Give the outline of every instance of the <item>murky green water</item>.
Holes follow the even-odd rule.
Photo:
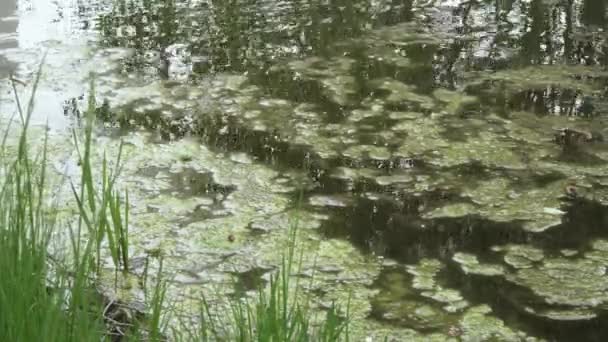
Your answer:
[[[43,0],[19,3],[0,3],[0,69],[28,80],[44,50],[49,54],[36,117],[49,123],[60,138],[70,125],[78,125],[90,72],[94,72],[100,115],[105,124],[98,142],[112,151],[119,136],[128,142],[123,184],[133,192],[134,254],[157,248],[168,254],[168,275],[174,278],[174,300],[184,304],[205,290],[239,294],[255,288],[277,264],[290,214],[299,207],[305,248],[312,252],[301,276],[319,272],[312,290],[321,308],[330,300],[345,300],[345,293],[353,290],[355,327],[359,337],[390,335],[396,340],[446,340],[450,334],[468,341],[529,339],[603,341],[607,339],[608,277],[608,124],[608,6],[604,0],[525,1],[507,0],[470,2],[458,1],[270,0],[81,2],[68,0],[50,4]],[[67,157],[56,163],[69,166],[70,151],[58,145]],[[303,187],[304,203],[296,200]]]

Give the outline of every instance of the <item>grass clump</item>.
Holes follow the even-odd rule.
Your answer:
[[[47,191],[47,134],[40,150],[35,153],[28,144],[28,134],[37,86],[41,73],[39,69],[27,108],[23,111],[15,84],[13,88],[20,121],[16,146],[9,146],[8,139],[12,129],[13,117],[9,122],[2,140],[0,159],[0,250],[0,282],[0,341],[102,341],[111,338],[105,319],[102,294],[97,291],[96,275],[100,272],[101,248],[103,238],[108,239],[109,251],[117,269],[128,270],[128,196],[123,210],[118,192],[113,189],[117,173],[109,172],[105,158],[102,164],[102,189],[96,190],[91,161],[92,131],[93,123],[92,116],[88,114],[82,151],[75,131],[74,136],[80,161],[82,177],[79,184],[71,184],[78,209],[78,226],[74,229],[58,225],[57,216],[58,208],[52,205]],[[71,252],[61,256],[50,255],[48,251],[55,229],[70,229]],[[94,102],[90,101],[90,107],[94,108]]]
[[[76,185],[72,184],[72,190],[79,209],[78,232],[81,232],[82,226],[86,226],[89,237],[95,242],[95,253],[88,256],[93,258],[92,262],[96,265],[96,272],[100,273],[102,253],[101,248],[103,241],[107,239],[110,254],[116,269],[120,269],[125,272],[129,272],[128,241],[128,229],[129,207],[128,196],[125,192],[125,198],[124,211],[121,207],[119,192],[113,189],[119,172],[122,153],[122,145],[121,143],[113,172],[108,169],[108,163],[104,153],[101,168],[101,191],[96,190],[91,157],[91,152],[95,108],[94,87],[92,81],[84,133],[84,143],[79,142],[78,135],[75,130],[73,136],[81,168],[81,178],[78,191]],[[79,248],[77,242],[72,244],[76,255],[78,254]]]
[[[95,304],[88,275],[89,270],[87,265],[75,259],[68,272],[60,267],[51,267],[50,258],[47,252],[56,221],[53,209],[45,206],[46,168],[47,159],[46,150],[46,135],[41,153],[33,159],[28,145],[27,132],[34,104],[31,98],[26,111],[22,110],[16,91],[21,125],[17,145],[17,153],[9,158],[7,140],[11,127],[7,128],[2,141],[2,156],[0,160],[0,275],[0,341],[101,341],[103,329],[101,317],[94,314],[100,310]],[[40,71],[34,85],[34,94],[39,79]]]
[[[292,272],[296,266],[296,274],[301,270],[303,255],[303,249],[299,254],[299,260],[295,259],[297,243],[297,218],[289,230],[288,245],[282,256],[280,268],[270,278],[269,287],[259,289],[256,297],[252,299],[246,298],[231,300],[229,304],[230,310],[228,317],[214,314],[211,305],[203,299],[200,316],[201,318],[197,338],[190,338],[186,340],[224,340],[248,342],[253,341],[265,342],[276,341],[349,341],[348,329],[349,317],[348,306],[345,317],[340,315],[341,308],[333,303],[327,311],[323,319],[316,320],[318,314],[310,310],[310,296],[301,296],[299,292],[301,287],[298,280],[293,283]]]

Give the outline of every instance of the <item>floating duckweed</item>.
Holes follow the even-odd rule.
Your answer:
[[[373,179],[378,176],[378,171],[371,169],[359,169],[343,167],[337,167],[332,172],[331,176],[338,179],[354,181],[360,178],[368,178]]]
[[[476,138],[467,139],[465,142],[454,142],[440,149],[438,154],[428,162],[443,167],[465,164],[477,161],[489,167],[503,167],[509,169],[525,169],[525,165],[522,161],[521,156],[513,150],[516,146],[513,142],[505,141],[499,134],[488,131],[481,131]],[[498,149],[501,153],[496,153]]]
[[[391,153],[385,147],[368,145],[353,145],[343,152],[344,156],[354,159],[364,159],[365,156],[375,160],[385,160],[390,159]]]
[[[319,195],[317,196],[312,196],[309,200],[310,204],[314,206],[323,207],[347,207],[351,201],[349,199],[343,196],[325,196]]]
[[[523,226],[528,230],[537,232],[545,230],[557,224],[561,223],[561,218],[551,213],[547,213],[542,209],[547,208],[560,207],[560,197],[563,193],[562,182],[553,182],[548,184],[543,188],[536,189],[525,192],[514,198],[509,198],[506,196],[501,196],[497,199],[497,194],[506,194],[512,187],[512,181],[502,178],[489,181],[483,181],[478,183],[476,187],[466,187],[462,193],[478,205],[477,209],[479,214],[490,219],[497,221],[512,221],[514,218],[527,221]]]
[[[339,75],[334,78],[323,79],[322,83],[327,90],[329,98],[333,100],[336,103],[342,106],[346,106],[351,103],[351,99],[356,93],[356,79],[352,76]]]
[[[436,287],[435,279],[434,279],[437,274],[443,267],[439,261],[435,259],[421,259],[417,265],[409,266],[407,267],[407,271],[414,276],[413,281],[413,288],[421,290],[431,290]]]
[[[389,118],[395,120],[412,120],[420,118],[424,114],[417,112],[390,112],[389,114]]]
[[[509,264],[515,268],[528,268],[533,267],[534,263],[540,261],[544,258],[544,254],[542,250],[531,246],[525,245],[508,245],[504,246],[499,246],[493,247],[493,250],[506,252],[504,258],[505,263]]]
[[[608,252],[608,240],[603,239],[600,239],[593,241],[591,247],[595,250],[604,252]]]
[[[491,340],[506,341],[514,341],[518,342],[522,340],[518,333],[505,326],[501,320],[490,316],[491,310],[487,305],[479,305],[468,309],[460,322],[463,332],[461,339],[464,341],[487,341]]]
[[[404,174],[396,174],[398,175],[384,176],[380,176],[375,178],[376,181],[378,185],[385,186],[400,183],[408,183],[412,181],[413,179],[410,175]]]
[[[515,268],[521,269],[522,268],[529,268],[533,266],[533,262],[529,259],[521,255],[507,254],[504,258],[505,263],[509,264],[510,265]]]
[[[421,329],[438,328],[444,326],[453,320],[449,314],[441,309],[437,306],[427,304],[412,288],[402,285],[409,282],[407,275],[397,268],[393,270],[384,270],[377,282],[381,290],[374,298],[373,302],[373,307],[383,313],[383,319],[395,322],[410,327],[417,329]],[[420,274],[424,273],[425,278],[431,277],[432,279],[433,275],[426,275],[427,270],[432,273],[436,272],[437,261],[429,259],[420,263],[420,266],[408,266],[409,272]],[[434,287],[432,284],[428,287]]]
[[[385,79],[381,80],[375,80],[374,82],[376,85],[377,89],[388,91],[389,95],[385,99],[386,103],[390,105],[400,105],[407,104],[420,106],[420,108],[431,109],[434,107],[434,103],[433,99],[427,96],[418,94],[415,91],[415,87],[412,86],[393,79]]]
[[[572,309],[568,310],[545,310],[538,312],[531,312],[539,316],[548,318],[553,320],[564,321],[573,321],[588,320],[597,317],[596,313],[590,310],[582,309]]]
[[[480,263],[475,255],[459,252],[454,254],[453,260],[460,264],[461,267],[465,273],[482,275],[489,276],[493,276],[502,275],[505,273],[504,269],[502,265],[490,264],[484,264]]]
[[[563,249],[559,251],[563,256],[568,257],[576,256],[579,252],[577,250],[567,249]]]
[[[445,111],[450,114],[461,114],[459,113],[468,106],[479,102],[478,98],[474,96],[464,95],[460,92],[452,91],[442,88],[433,91],[433,96],[438,100],[446,103]]]
[[[450,217],[452,218],[457,217],[461,217],[469,215],[476,210],[474,205],[469,203],[454,203],[443,206],[437,208],[431,211],[427,212],[423,216],[426,218],[431,218]]]
[[[422,296],[430,298],[438,302],[445,303],[465,303],[462,296],[459,291],[451,289],[447,289],[439,290],[434,292],[426,291],[421,293]]]
[[[488,81],[502,81],[505,86],[512,91],[521,91],[535,89],[543,89],[555,85],[559,85],[563,88],[575,89],[586,93],[590,93],[595,89],[591,82],[581,82],[580,77],[592,78],[608,76],[607,72],[598,67],[592,67],[580,65],[559,65],[553,65],[533,66],[517,69],[502,70],[497,72],[488,73],[482,72],[474,72],[469,75],[469,85],[484,83]]]
[[[327,60],[317,57],[310,57],[303,60],[297,60],[289,62],[288,66],[295,74],[298,79],[307,80],[318,80],[322,86],[322,92],[336,103],[342,106],[348,105],[355,93],[356,85],[356,79],[349,74],[352,66],[356,61],[352,59],[344,57],[338,57]]]
[[[381,113],[377,111],[356,109],[352,111],[348,118],[350,121],[355,122],[359,122],[367,119],[376,117],[380,115]]]
[[[464,300],[459,291],[451,289],[447,289],[437,284],[435,279],[438,273],[443,269],[443,265],[436,259],[422,259],[418,264],[407,267],[407,272],[413,275],[412,285],[413,289],[422,290],[420,294],[424,297],[430,298],[439,303],[446,304],[443,308],[446,312],[454,312],[459,311],[468,306],[468,302]]]
[[[606,303],[608,299],[608,280],[606,276],[606,267],[601,263],[593,260],[565,258],[545,259],[543,263],[537,267],[521,269],[508,278],[518,284],[529,288],[550,304],[576,306],[588,306],[593,307]]]

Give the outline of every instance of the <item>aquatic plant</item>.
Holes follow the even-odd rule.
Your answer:
[[[0,171],[2,178],[0,185],[0,272],[6,275],[0,279],[0,341],[97,341],[116,337],[114,331],[120,326],[129,328],[128,335],[123,331],[117,336],[145,336],[152,340],[161,340],[160,316],[162,309],[164,283],[159,277],[149,304],[151,317],[129,317],[120,322],[111,318],[113,308],[117,307],[115,300],[109,298],[98,288],[102,251],[102,239],[107,238],[109,251],[116,268],[128,273],[128,231],[129,203],[126,195],[124,212],[118,193],[113,187],[118,169],[110,171],[105,157],[101,169],[101,191],[97,191],[91,156],[92,146],[93,115],[87,115],[83,145],[79,145],[78,134],[74,132],[81,174],[80,182],[71,185],[78,208],[78,226],[72,227],[64,220],[58,219],[59,205],[49,192],[48,176],[53,174],[48,169],[48,133],[44,134],[43,145],[32,147],[29,131],[36,92],[42,69],[39,68],[27,109],[23,109],[14,82],[13,89],[21,126],[16,137],[12,136],[14,118],[10,118],[4,131],[0,148]],[[61,229],[68,232],[71,249],[59,248],[64,252],[48,252],[56,245],[67,246],[67,242],[57,238],[62,235]],[[94,99],[90,98],[89,108],[95,108]],[[120,165],[120,155],[116,167]]]
[[[202,340],[269,341],[349,341],[349,302],[344,314],[341,307],[333,302],[327,310],[324,317],[319,320],[318,313],[311,310],[310,295],[300,296],[301,286],[297,277],[294,285],[292,275],[301,272],[303,250],[299,249],[299,259],[296,259],[297,253],[297,218],[289,229],[287,247],[283,254],[279,269],[270,277],[269,286],[259,288],[254,298],[243,297],[228,301],[228,315],[222,315],[222,310],[212,304],[203,297],[200,312],[200,320],[195,332],[186,328],[181,331],[174,330],[174,337],[178,340]]]
[[[89,275],[90,268],[85,261],[90,253],[89,244],[67,264],[50,256],[47,250],[56,226],[56,208],[47,205],[45,189],[47,185],[47,135],[45,135],[42,152],[33,159],[28,140],[28,130],[34,103],[33,94],[25,111],[21,106],[16,89],[15,96],[20,116],[20,127],[15,154],[8,152],[15,146],[9,146],[8,139],[11,129],[10,122],[4,133],[1,147],[0,170],[2,177],[0,183],[0,271],[3,275],[0,279],[0,341],[100,341],[103,334],[101,315],[97,315],[101,310],[96,301]],[[35,94],[41,72],[40,68],[32,89]]]
[[[108,164],[105,154],[102,162],[101,181],[101,188],[98,192],[95,186],[95,177],[92,171],[91,158],[92,134],[94,124],[96,107],[95,102],[93,81],[91,81],[91,95],[89,99],[89,106],[86,116],[86,124],[84,132],[84,149],[79,148],[78,134],[74,132],[73,136],[82,172],[79,193],[76,186],[72,183],[72,190],[79,209],[78,227],[81,228],[83,224],[87,227],[90,235],[96,243],[96,258],[97,272],[100,272],[101,248],[104,237],[108,242],[109,250],[116,269],[121,269],[125,272],[129,271],[128,242],[128,229],[129,207],[128,194],[125,194],[124,212],[121,207],[119,192],[113,189],[121,165],[122,145],[119,150],[115,163],[114,172],[108,171]]]

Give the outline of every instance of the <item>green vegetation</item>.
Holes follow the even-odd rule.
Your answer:
[[[67,229],[57,217],[57,208],[48,204],[46,138],[41,152],[32,158],[34,152],[28,144],[28,131],[33,105],[33,94],[26,112],[20,109],[21,127],[16,156],[10,150],[15,147],[8,145],[9,127],[4,135],[0,161],[2,180],[0,191],[0,271],[3,275],[0,279],[0,341],[93,341],[122,339],[159,341],[166,340],[168,324],[165,302],[167,283],[162,278],[162,258],[151,296],[147,296],[147,312],[143,318],[134,316],[120,321],[108,318],[108,311],[115,303],[97,289],[103,254],[108,252],[118,272],[129,273],[129,201],[126,193],[123,201],[115,187],[120,168],[120,152],[111,170],[104,156],[100,175],[96,175],[91,160],[94,101],[91,96],[84,133],[84,141],[80,143],[80,133],[74,132],[81,173],[80,183],[71,185],[78,212],[77,225],[70,229],[70,253],[62,259],[48,253],[49,245],[58,229]],[[297,263],[295,259],[297,222],[290,229],[289,245],[280,268],[271,278],[269,289],[260,288],[256,300],[238,298],[230,303],[231,315],[224,317],[213,312],[214,308],[202,298],[200,323],[194,329],[185,322],[172,329],[172,338],[179,341],[235,339],[242,341],[327,341],[348,340],[348,313],[341,318],[338,306],[332,305],[324,318],[318,321],[307,303],[300,302],[298,293],[300,286],[291,282],[292,267]],[[147,279],[142,279],[145,288]],[[17,104],[19,99],[15,90]]]
[[[65,170],[75,184],[58,189],[58,208],[43,206],[43,217],[54,223],[45,287],[71,289],[58,297],[62,314],[70,316],[70,301],[75,268],[87,275],[75,277],[98,297],[81,294],[93,303],[85,310],[112,339],[239,340],[332,339],[341,334],[344,339],[428,341],[463,340],[608,339],[605,311],[608,307],[607,259],[608,185],[608,128],[606,2],[601,0],[472,2],[463,0],[426,2],[350,0],[310,1],[253,1],[119,0],[88,4],[60,2],[13,13],[15,6],[0,6],[0,16],[15,24],[0,28],[11,39],[19,39],[18,49],[0,47],[0,78],[12,70],[27,83],[41,46],[49,50],[49,66],[41,83],[35,120],[48,114],[59,119],[61,101],[65,120],[53,120],[46,150],[30,143],[27,156]],[[299,187],[306,189],[299,213],[297,246],[286,237],[294,215],[293,195]],[[80,94],[94,70],[98,104],[90,97],[88,114],[95,110],[98,124],[85,120],[86,98]],[[43,193],[50,192],[57,173],[47,170]],[[47,20],[49,24],[18,31],[33,18]],[[12,129],[4,161],[17,152]],[[72,138],[60,132],[69,124],[81,125]],[[56,272],[65,276],[64,284],[54,285]]]
[[[46,137],[43,152],[34,159],[28,145],[27,133],[33,106],[32,98],[25,112],[19,105],[22,126],[15,157],[9,157],[7,141],[10,125],[4,134],[0,164],[2,176],[0,192],[0,273],[0,341],[99,341],[102,335],[103,328],[101,316],[93,313],[101,312],[94,299],[93,286],[90,280],[90,267],[85,261],[90,254],[89,244],[76,252],[69,264],[50,264],[51,259],[47,253],[47,248],[54,232],[56,218],[52,209],[46,206],[45,190],[46,182]],[[80,241],[80,236],[74,235],[74,241]],[[34,90],[38,82],[37,78]]]
[[[124,213],[121,209],[119,192],[113,189],[120,166],[120,161],[122,153],[122,144],[115,163],[115,172],[108,171],[108,165],[105,154],[102,162],[101,185],[101,197],[99,197],[94,185],[95,181],[92,171],[91,154],[93,123],[92,115],[90,114],[85,127],[84,138],[84,152],[79,148],[78,135],[74,132],[74,137],[81,167],[82,173],[80,189],[80,194],[72,183],[72,190],[78,206],[80,214],[78,223],[79,229],[85,224],[91,237],[93,237],[96,244],[96,258],[97,272],[100,271],[101,248],[102,242],[106,237],[112,259],[116,268],[128,272],[128,226],[129,208],[128,195],[125,195]],[[95,109],[95,102],[94,95],[90,95],[88,113],[93,113]],[[91,85],[91,94],[94,94],[94,87]]]
[[[309,308],[309,301],[298,302],[299,281],[292,285],[290,274],[295,263],[297,221],[290,227],[288,252],[283,256],[280,270],[275,274],[271,276],[269,290],[259,289],[257,297],[252,301],[247,299],[233,301],[230,305],[231,316],[228,322],[215,319],[210,306],[207,301],[203,301],[199,340],[206,340],[211,336],[215,340],[246,341],[330,341],[349,340],[348,329],[348,311],[345,318],[340,316],[340,308],[332,304],[327,313],[325,319],[316,326],[312,326],[315,317]]]

